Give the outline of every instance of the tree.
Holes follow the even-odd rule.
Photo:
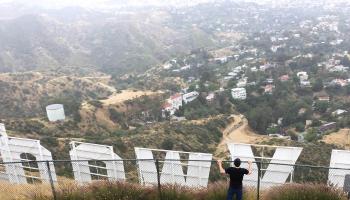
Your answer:
[[[318,78],[315,82],[312,87],[312,89],[314,92],[318,92],[322,90],[324,86],[323,83],[322,79]]]
[[[325,113],[327,110],[329,106],[329,103],[327,102],[321,101],[319,101],[315,103],[315,110],[321,113]]]
[[[311,142],[316,141],[318,137],[316,129],[310,129],[306,132],[308,133],[306,134],[304,139],[309,142]]]
[[[261,133],[266,133],[266,129],[268,128],[269,124],[273,122],[272,109],[268,106],[260,106],[256,108],[254,108],[248,112],[247,117],[249,124],[253,129]]]
[[[299,122],[300,123],[297,123],[295,127],[296,129],[296,131],[300,132],[304,132],[305,130],[305,125],[303,123]]]

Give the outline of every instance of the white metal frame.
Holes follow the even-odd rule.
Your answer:
[[[343,169],[329,169],[328,181],[335,186],[342,188],[344,187],[345,175],[350,174],[350,170],[343,170],[346,169],[350,169],[350,151],[346,150],[332,150],[331,158],[330,163],[330,168],[345,168]]]
[[[125,181],[125,174],[124,165],[122,159],[118,155],[114,153],[112,146],[101,145],[97,144],[87,143],[73,141],[69,144],[71,145],[70,155],[72,162],[73,170],[75,179],[81,184],[88,183],[92,181],[92,176],[94,175],[100,177],[104,177],[110,180]],[[103,167],[95,165],[91,165],[88,160],[94,161],[101,160],[106,164],[106,167]],[[97,169],[105,169],[107,172],[107,174],[95,173],[91,172],[90,167],[93,167]]]
[[[139,179],[140,183],[145,185],[157,183],[157,171],[154,159],[153,152],[161,152],[166,153],[165,160],[159,160],[159,163],[163,163],[163,167],[160,173],[160,180],[162,184],[177,184],[192,187],[207,187],[211,163],[212,158],[212,154],[204,153],[186,152],[180,151],[176,151],[157,149],[141,148],[135,147],[135,153],[138,160],[138,167]],[[189,161],[187,164],[180,161],[180,154],[185,154],[189,156]],[[187,172],[185,175],[182,168],[183,166],[187,167]]]
[[[295,164],[303,148],[297,147],[273,146],[265,145],[261,145],[238,143],[228,143],[228,148],[231,154],[231,159],[239,158],[243,161],[255,161],[257,158],[263,161],[267,161],[270,163],[274,163],[289,164],[289,165],[280,165],[270,164],[265,168],[260,169],[261,171],[265,171],[264,177],[260,177],[262,187],[269,187],[279,185],[285,183],[289,176],[291,177],[290,181],[292,182],[294,170],[294,166],[288,166]],[[252,164],[253,171],[251,175],[244,178],[245,184],[255,187],[257,186],[258,174],[258,167],[256,163]],[[271,148],[275,149],[274,157],[265,157],[263,153],[266,148]],[[258,147],[262,147],[262,156],[254,156],[251,146]],[[242,167],[248,168],[248,163],[242,163]],[[289,154],[288,156],[284,156],[285,153]],[[287,152],[282,152],[286,150]]]
[[[2,158],[4,162],[15,162],[30,161],[30,160],[21,158],[21,154],[26,153],[33,155],[37,161],[43,161],[52,160],[52,156],[50,151],[49,151],[41,145],[39,140],[25,139],[26,138],[8,137],[6,131],[3,125],[1,125],[0,132],[1,137],[0,144],[0,150]],[[50,175],[49,177],[47,166],[45,162],[37,162],[38,168],[36,168],[25,166],[21,163],[5,164],[5,174],[3,173],[0,180],[10,181],[8,182],[20,184],[27,183],[27,178],[29,178],[43,181],[44,182],[50,182]],[[53,163],[49,163],[52,178],[55,183],[57,180],[55,170]],[[36,176],[26,175],[24,169],[35,170],[39,172],[40,176]]]

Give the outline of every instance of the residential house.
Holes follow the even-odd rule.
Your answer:
[[[189,93],[183,94],[182,99],[184,102],[186,104],[193,101],[194,100],[199,96],[199,93],[196,91],[194,91]]]
[[[349,84],[347,80],[341,79],[335,79],[331,81],[331,85],[335,85],[343,87],[348,85]]]
[[[336,128],[336,122],[331,122],[320,126],[318,130],[320,134],[321,133],[322,134],[329,131],[337,129]]]
[[[301,80],[299,81],[304,81],[308,80],[308,76],[307,72],[301,71],[302,72],[298,72],[297,75],[297,77]]]
[[[246,91],[246,89],[244,88],[235,88],[231,89],[231,94],[233,99],[240,100],[245,100],[247,96]]]
[[[215,98],[215,94],[213,93],[209,93],[207,97],[206,98],[207,102],[212,102],[214,99]]]
[[[304,88],[311,87],[311,85],[310,81],[306,80],[300,80],[300,86]]]
[[[174,115],[174,114],[176,111],[177,110],[182,106],[182,95],[180,93],[176,93],[178,94],[173,95],[168,99],[166,101],[163,106],[163,110],[166,111],[167,111],[171,114],[169,115]]]
[[[281,82],[285,82],[289,80],[289,75],[281,75],[283,76],[279,77],[279,79]]]
[[[317,99],[319,101],[324,101],[329,102],[330,100],[330,96],[328,95],[321,95],[323,96],[318,96]]]
[[[237,84],[238,89],[239,88],[246,87],[247,83],[247,78],[243,78],[239,80]]]
[[[273,92],[274,87],[275,89],[275,85],[269,84],[265,86],[264,89],[264,93],[267,94],[272,94]]]
[[[338,117],[344,115],[348,113],[348,111],[342,109],[338,109],[333,112],[332,113],[333,116]]]

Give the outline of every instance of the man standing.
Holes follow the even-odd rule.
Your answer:
[[[234,161],[234,167],[230,167],[225,169],[222,166],[222,161],[220,160],[217,161],[220,171],[221,174],[228,174],[230,177],[230,184],[227,196],[227,200],[232,200],[234,195],[236,195],[236,199],[238,200],[242,200],[242,192],[243,194],[242,186],[243,176],[246,175],[250,175],[252,172],[252,163],[253,162],[249,161],[248,162],[249,165],[248,170],[244,168],[240,168],[241,162],[242,161],[238,158],[237,157]]]

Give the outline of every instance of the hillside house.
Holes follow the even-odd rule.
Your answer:
[[[280,77],[279,76],[279,80],[282,82],[285,82],[289,80],[289,75],[284,75]]]
[[[297,75],[297,77],[301,80],[299,81],[304,81],[308,80],[308,76],[307,72],[301,71],[302,72],[298,72]]]
[[[318,96],[317,99],[319,101],[324,101],[329,102],[330,100],[330,96],[328,95],[321,95],[323,96]]]
[[[180,93],[176,93],[178,94],[173,95],[168,99],[166,101],[163,105],[163,111],[166,111],[170,113],[170,115],[174,115],[174,114],[176,111],[177,110],[182,106],[182,95]]]
[[[300,87],[305,88],[311,87],[311,85],[310,81],[306,80],[300,80]]]
[[[268,84],[270,85],[266,85],[264,88],[264,93],[267,94],[272,94],[275,87],[275,85]]]
[[[328,132],[332,130],[335,130],[336,128],[336,122],[331,122],[320,126],[318,130],[319,133],[322,134]]]
[[[212,102],[214,99],[215,98],[215,94],[213,93],[209,93],[207,97],[206,98],[207,102]]]
[[[246,91],[246,89],[244,88],[235,88],[231,89],[231,94],[233,99],[240,100],[245,100],[247,96]]]
[[[182,99],[184,102],[186,104],[193,101],[194,100],[199,96],[199,93],[196,91],[194,91],[189,93],[183,94]]]
[[[331,81],[331,85],[336,85],[342,87],[344,87],[348,85],[349,84],[347,80],[341,79],[335,79]]]
[[[348,113],[348,111],[342,109],[338,109],[333,112],[332,113],[333,116],[335,117],[339,117],[344,115]]]

